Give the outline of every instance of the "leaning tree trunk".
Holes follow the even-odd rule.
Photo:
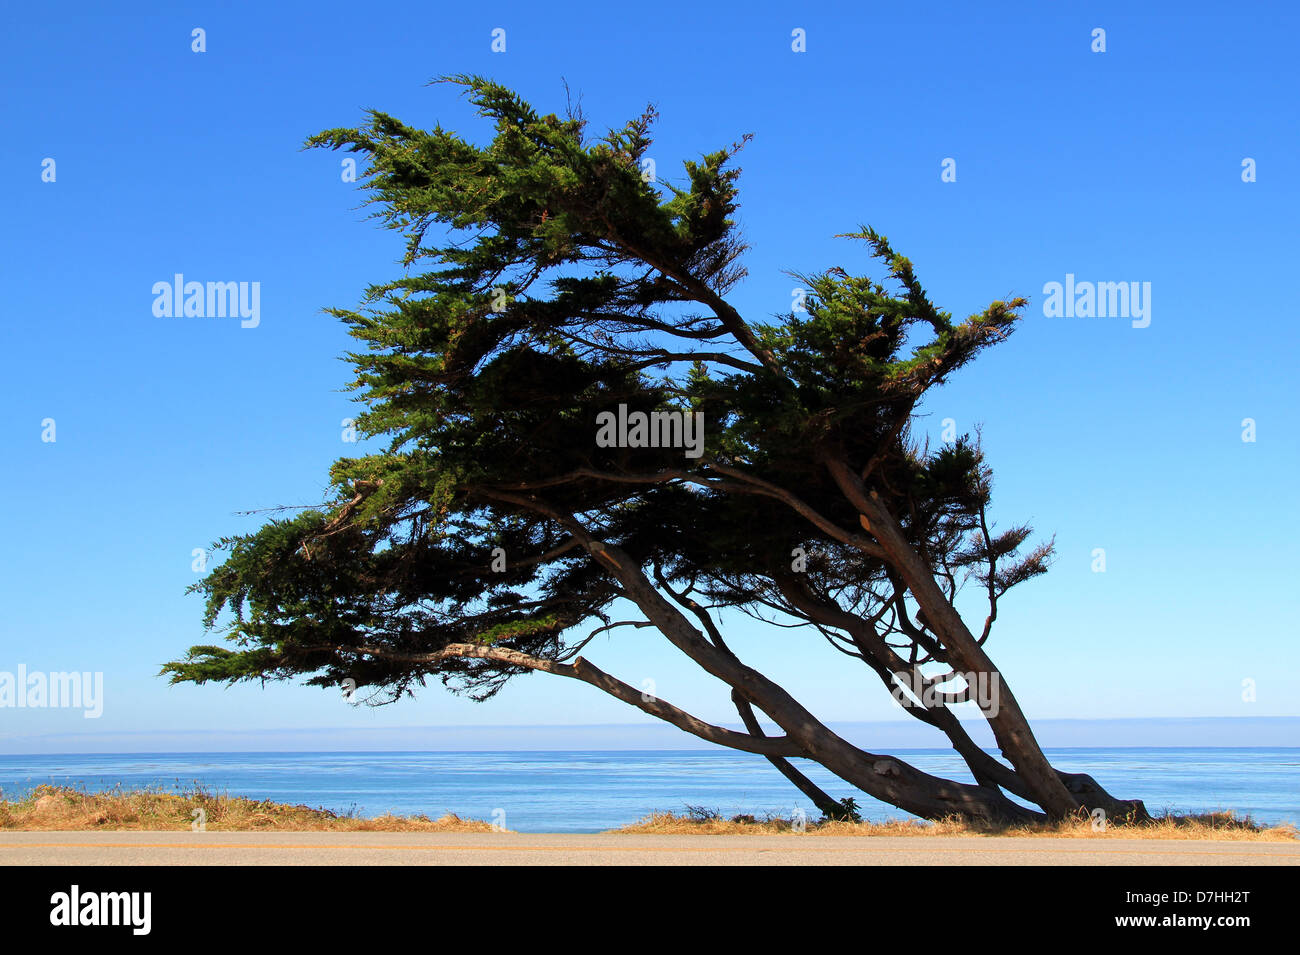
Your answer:
[[[1010,688],[938,586],[931,571],[906,540],[897,524],[874,492],[868,493],[862,483],[843,461],[829,456],[826,461],[827,467],[844,494],[859,512],[862,525],[880,544],[937,633],[954,663],[971,673],[998,675],[999,696],[997,713],[987,717],[998,744],[1033,798],[1053,818],[1063,818],[1077,810],[1080,806],[1048,762]]]
[[[578,520],[531,498],[517,501],[558,521],[598,563],[620,580],[624,596],[639,607],[648,622],[697,665],[730,687],[749,733],[738,733],[704,723],[662,700],[648,698],[578,657],[570,664],[536,658],[515,651],[476,644],[449,646],[429,656],[461,655],[488,658],[581,679],[701,737],[726,746],[766,756],[825,812],[835,802],[788,763],[789,756],[811,759],[867,795],[925,819],[956,817],[993,823],[1037,821],[1067,816],[1089,807],[1104,808],[1109,815],[1145,815],[1140,803],[1116,800],[1087,776],[1058,773],[1047,761],[1004,682],[1000,685],[999,714],[986,714],[998,742],[1013,765],[1009,768],[975,746],[953,714],[941,707],[930,711],[932,724],[944,731],[971,767],[975,785],[935,777],[896,757],[872,753],[853,745],[826,726],[776,682],[743,663],[722,641],[706,614],[666,586],[668,593],[693,612],[717,642],[712,642],[650,582],[639,563],[618,546],[595,539]],[[908,585],[932,622],[938,620],[939,635],[955,662],[977,673],[997,673],[882,506],[859,494],[865,526],[906,572]],[[783,730],[786,736],[769,738],[754,730],[758,709]],[[1047,814],[1017,804],[1007,792],[1039,805]]]
[[[648,580],[638,563],[619,547],[594,540],[575,521],[567,526],[594,557],[620,580],[629,599],[634,601],[663,635],[704,670],[730,686],[742,698],[762,710],[800,746],[802,754],[873,797],[926,819],[938,819],[955,815],[995,822],[1024,821],[1042,818],[1040,814],[1019,805],[994,786],[964,784],[932,776],[898,758],[867,752],[848,742],[818,720],[781,686],[711,643]],[[1070,812],[1077,806],[1066,793]],[[1053,780],[1064,794],[1065,788],[1053,774]]]

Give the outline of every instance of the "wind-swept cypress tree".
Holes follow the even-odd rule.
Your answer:
[[[990,529],[991,478],[977,442],[965,438],[931,451],[908,433],[923,394],[1014,329],[1023,300],[999,301],[959,323],[931,302],[908,261],[870,228],[854,234],[883,265],[883,282],[835,268],[805,277],[806,309],[769,324],[747,320],[725,298],[743,275],[741,241],[731,217],[737,205],[736,144],[687,163],[680,188],[642,175],[655,111],[591,140],[582,115],[540,115],[511,90],[479,77],[454,77],[496,132],[483,148],[439,127],[425,132],[375,110],[363,128],[327,130],[308,144],[359,153],[369,162],[362,183],[383,222],[406,237],[405,276],[370,288],[361,311],[331,310],[367,348],[350,356],[364,410],[358,429],[390,440],[386,452],[335,462],[333,501],[220,543],[229,556],[201,582],[208,628],[223,625],[233,646],[199,646],[163,669],[175,683],[301,678],[331,687],[349,679],[390,700],[431,678],[485,700],[511,678],[534,671],[577,679],[711,742],[765,756],[829,816],[852,814],[852,801],[832,799],[790,762],[811,759],[860,791],[920,816],[1018,820],[1103,808],[1112,817],[1145,818],[1140,802],[1113,799],[1089,777],[1063,774],[1048,764],[1006,680],[984,651],[1005,592],[1047,570],[1051,545],[1028,546],[1030,528]],[[968,766],[973,784],[933,777],[896,757],[864,751],[836,734],[768,675],[748,667],[723,632],[740,611],[777,626],[776,640],[825,639],[906,703],[906,712],[945,733]],[[606,673],[579,655],[595,635],[622,629],[653,630],[729,688],[744,731],[709,724]],[[1005,758],[980,750],[949,707],[974,695]],[[986,619],[971,629],[953,603],[964,581],[986,596]],[[624,441],[598,440],[598,421],[634,422]],[[635,432],[638,413],[666,434],[666,443]],[[700,446],[686,449],[695,421],[704,422]]]

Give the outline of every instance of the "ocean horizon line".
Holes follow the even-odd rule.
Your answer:
[[[107,733],[78,732],[0,735],[0,755],[137,755],[173,753],[436,752],[678,752],[718,750],[717,746],[666,725],[651,723],[596,723],[588,724],[479,724],[458,726],[418,725],[383,727],[301,727],[222,729],[121,730]],[[1300,716],[1224,717],[1129,717],[1040,719],[1033,722],[1041,746],[1052,749],[1231,748],[1300,748]],[[950,750],[947,740],[931,728],[913,721],[831,721],[826,725],[852,743],[873,749]],[[967,723],[978,746],[996,748],[986,723],[973,720]]]
[[[162,756],[232,756],[255,755],[311,756],[315,755],[360,756],[381,754],[466,756],[486,754],[503,755],[522,755],[539,753],[551,755],[632,754],[651,756],[658,755],[695,755],[717,752],[724,754],[736,753],[721,747],[686,749],[566,750],[423,750],[239,750],[91,752],[27,753],[0,753],[0,759],[37,756],[62,757],[139,757]],[[1054,752],[1100,752],[1168,750],[1210,751],[1231,751],[1236,750],[1257,751],[1300,750],[1300,745],[1268,745],[1206,746],[1190,744],[1186,745],[1152,746],[1141,745],[1123,746],[1049,746],[1044,749]],[[894,747],[891,752],[897,754],[948,754],[952,750],[937,747]],[[979,747],[988,752],[997,753],[997,747]]]

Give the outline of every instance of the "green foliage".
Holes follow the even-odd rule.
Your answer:
[[[841,821],[857,823],[862,821],[861,817],[860,808],[853,797],[845,797],[837,801],[838,808],[825,813],[822,821]]]
[[[881,281],[835,268],[807,278],[807,310],[764,325],[746,323],[723,297],[744,275],[736,213],[739,143],[684,163],[679,184],[647,182],[640,165],[652,143],[653,109],[593,140],[581,115],[540,115],[514,92],[481,77],[451,77],[495,131],[485,146],[438,126],[422,131],[376,110],[361,127],[327,130],[306,145],[360,154],[367,164],[361,184],[378,220],[405,237],[405,274],[368,289],[359,310],[333,309],[360,345],[351,355],[361,434],[386,441],[384,452],[338,460],[331,469],[332,503],[218,543],[229,556],[194,588],[206,599],[205,625],[222,630],[234,649],[201,645],[163,668],[174,682],[304,678],[330,686],[351,678],[389,701],[432,677],[484,699],[522,669],[500,661],[431,655],[453,643],[501,645],[548,660],[567,660],[583,643],[580,623],[608,620],[621,589],[560,524],[528,503],[569,515],[682,587],[695,586],[716,604],[754,611],[775,598],[796,545],[812,553],[808,579],[814,591],[861,606],[882,598],[888,569],[821,532],[781,500],[739,487],[720,470],[732,467],[794,494],[839,526],[857,528],[857,516],[818,463],[828,450],[858,462],[917,548],[938,566],[979,577],[979,560],[1004,559],[980,581],[1002,589],[1044,569],[1047,550],[1025,565],[1012,560],[1027,528],[986,543],[983,517],[991,483],[977,446],[968,440],[931,452],[910,440],[908,425],[924,392],[1011,331],[1023,301],[999,302],[959,323],[931,303],[909,263],[869,227],[853,234],[885,268]],[[696,461],[671,448],[598,448],[594,441],[596,415],[622,404],[633,410],[695,411],[705,416],[705,454]]]

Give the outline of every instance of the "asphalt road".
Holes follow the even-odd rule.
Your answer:
[[[0,832],[0,865],[640,865],[1107,865],[1300,865],[1300,844],[1098,838],[908,837],[579,834],[472,833],[468,834],[279,832],[130,832]]]

